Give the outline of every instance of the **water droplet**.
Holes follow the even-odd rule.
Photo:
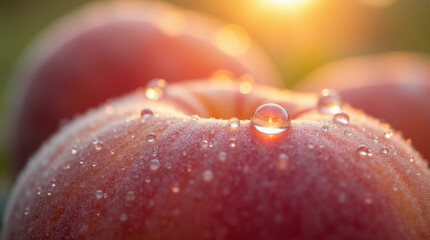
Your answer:
[[[112,156],[113,155],[115,154],[115,150],[113,149],[112,148],[110,152]]]
[[[36,192],[37,195],[41,195],[42,191],[41,187],[37,187]]]
[[[320,94],[318,102],[318,107],[319,111],[325,114],[335,114],[340,112],[340,110],[341,100],[339,95],[336,91],[327,89],[323,89]]]
[[[203,140],[200,142],[200,146],[203,148],[207,148],[209,144],[207,140]]]
[[[24,208],[24,215],[27,216],[28,215],[30,211],[30,206],[29,208],[28,206]]]
[[[346,113],[342,112],[338,113],[336,113],[333,117],[333,121],[336,123],[340,123],[344,125],[350,124],[349,123],[349,117]]]
[[[150,169],[153,171],[157,171],[159,169],[160,165],[160,163],[158,159],[154,159],[150,161]]]
[[[278,169],[283,170],[284,170],[288,168],[289,157],[284,153],[280,153],[282,154],[279,154],[277,161],[277,165]]]
[[[95,193],[95,195],[97,199],[101,199],[103,197],[103,193],[102,190],[97,190]]]
[[[234,117],[230,118],[228,122],[229,126],[233,129],[238,128],[240,126],[240,122],[238,118]]]
[[[226,152],[219,152],[218,157],[219,161],[221,162],[225,162],[227,158],[227,156]]]
[[[153,113],[151,109],[147,108],[146,108],[142,110],[141,113],[141,121],[143,121],[143,122],[147,119],[153,116]]]
[[[146,141],[149,142],[154,142],[156,139],[156,135],[153,133],[149,133],[146,137]]]
[[[148,176],[145,177],[145,182],[148,183],[150,183],[151,182],[151,178]]]
[[[393,186],[393,191],[398,191],[398,188],[395,186]]]
[[[56,179],[52,179],[50,182],[51,187],[55,187],[56,185]]]
[[[365,203],[368,204],[372,204],[373,203],[373,199],[370,197],[366,197],[364,200]]]
[[[126,221],[128,217],[127,218],[127,214],[123,213],[120,215],[120,220],[124,222],[125,221]]]
[[[361,156],[371,156],[373,155],[372,151],[365,146],[361,145],[357,150],[358,154]]]
[[[251,119],[251,122],[255,129],[262,133],[269,134],[277,134],[285,131],[291,126],[291,122],[290,117],[288,113],[284,108],[279,105],[272,103],[268,103],[262,105],[255,110]]]
[[[81,160],[79,162],[82,166],[84,162],[85,161]]]
[[[409,160],[412,164],[415,160],[416,159],[412,156],[409,156]]]
[[[328,131],[328,125],[323,125],[322,128],[323,131]]]
[[[173,187],[171,188],[173,189],[171,189],[173,193],[179,193],[180,190],[179,187],[175,186]]]
[[[384,137],[387,139],[391,138],[393,134],[393,131],[390,129],[388,130],[384,133]]]
[[[126,200],[128,201],[132,201],[135,200],[135,193],[132,191],[128,191],[126,196]]]
[[[377,136],[373,136],[372,139],[374,142],[374,143],[378,143],[378,137]]]
[[[166,86],[167,88],[167,83],[164,79],[160,79],[159,78],[155,79],[150,80],[146,86],[146,97],[151,100],[157,100],[163,96]]]
[[[308,144],[308,148],[310,149],[314,149],[315,147],[316,146],[312,144]]]
[[[231,148],[235,148],[236,146],[236,139],[234,138],[230,138],[229,141],[229,147]]]
[[[191,117],[193,121],[196,121],[200,119],[200,117],[198,115],[194,114],[195,115],[191,115],[193,116]]]
[[[210,182],[213,178],[213,172],[210,170],[205,170],[203,173],[203,180],[207,182]]]
[[[345,130],[344,133],[345,136],[351,136],[352,134],[352,132],[348,130]]]
[[[71,152],[73,155],[77,154],[78,150],[76,146],[73,146],[71,150]]]
[[[66,164],[64,167],[64,170],[69,170],[70,168],[70,164]]]
[[[381,151],[383,154],[387,154],[389,151],[389,149],[385,147],[384,146],[381,150]]]
[[[103,142],[99,140],[95,139],[96,140],[93,140],[92,144],[93,144],[97,152],[98,151],[99,151],[103,149]]]

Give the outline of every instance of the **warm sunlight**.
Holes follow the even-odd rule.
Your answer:
[[[276,3],[278,5],[284,5],[285,7],[294,8],[302,7],[304,5],[308,2],[310,1],[308,0],[266,0],[272,3]]]

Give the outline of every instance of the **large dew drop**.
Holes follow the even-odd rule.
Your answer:
[[[326,114],[335,114],[340,112],[340,110],[341,100],[339,95],[336,91],[327,89],[323,89],[320,94],[318,102],[318,110],[323,113]]]
[[[251,122],[255,129],[262,133],[269,134],[277,134],[285,131],[291,126],[291,122],[290,117],[288,113],[284,108],[279,105],[272,103],[268,103],[262,105],[256,109],[251,119]]]
[[[335,123],[339,123],[345,125],[349,124],[349,116],[345,113],[342,112],[338,113],[333,116],[333,120]]]

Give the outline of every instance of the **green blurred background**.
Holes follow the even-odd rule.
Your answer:
[[[284,79],[286,87],[290,86],[317,67],[329,62],[350,57],[392,51],[410,51],[422,53],[430,53],[430,0],[232,0],[168,0],[178,6],[206,13],[229,23],[238,24],[245,28],[250,36],[267,52]],[[83,0],[37,0],[2,0],[0,4],[0,84],[2,113],[5,107],[12,104],[2,96],[7,90],[10,77],[14,67],[21,53],[36,35],[56,19],[89,1]],[[0,187],[1,203],[3,207],[11,183],[7,164],[5,144],[8,140],[2,133],[0,145]],[[7,117],[2,114],[1,125]]]

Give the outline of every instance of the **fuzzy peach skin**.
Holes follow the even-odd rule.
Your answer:
[[[349,125],[333,121],[333,116],[322,114],[317,110],[317,96],[255,85],[249,94],[239,93],[237,83],[204,81],[169,85],[162,99],[155,101],[147,100],[142,91],[111,101],[75,119],[44,144],[22,172],[12,192],[4,218],[3,239],[254,239],[430,239],[430,173],[428,165],[412,147],[398,133],[386,139],[387,126],[360,111],[343,104],[342,111],[349,115]],[[291,127],[278,135],[269,135],[256,131],[249,120],[255,108],[266,102],[278,103],[287,109],[292,119]],[[239,128],[232,128],[226,119],[234,116],[241,119]],[[141,113],[142,109],[151,109],[153,115],[142,120]],[[372,153],[360,155],[357,150],[366,146]]]
[[[178,9],[170,5],[154,2],[117,2],[93,3],[61,19],[43,33],[30,48],[17,68],[15,77],[17,104],[13,109],[15,118],[12,136],[13,164],[16,171],[21,169],[29,157],[41,144],[45,139],[57,130],[61,120],[68,119],[102,103],[110,98],[122,95],[146,84],[152,78],[164,78],[170,82],[196,78],[208,78],[216,71],[223,70],[238,78],[246,74],[251,74],[257,82],[271,83],[279,85],[280,79],[263,52],[249,39],[243,43],[250,46],[241,56],[232,56],[220,49],[216,41],[218,32],[224,24],[205,16],[192,12]]]
[[[429,137],[430,133],[430,58],[425,55],[402,52],[397,52],[378,55],[359,57],[340,61],[326,65],[312,73],[294,89],[318,92],[323,88],[338,89],[343,100],[358,108],[362,109],[367,113],[390,123],[395,128],[402,131],[405,138],[410,138],[414,147],[423,154],[424,158],[430,159]]]

